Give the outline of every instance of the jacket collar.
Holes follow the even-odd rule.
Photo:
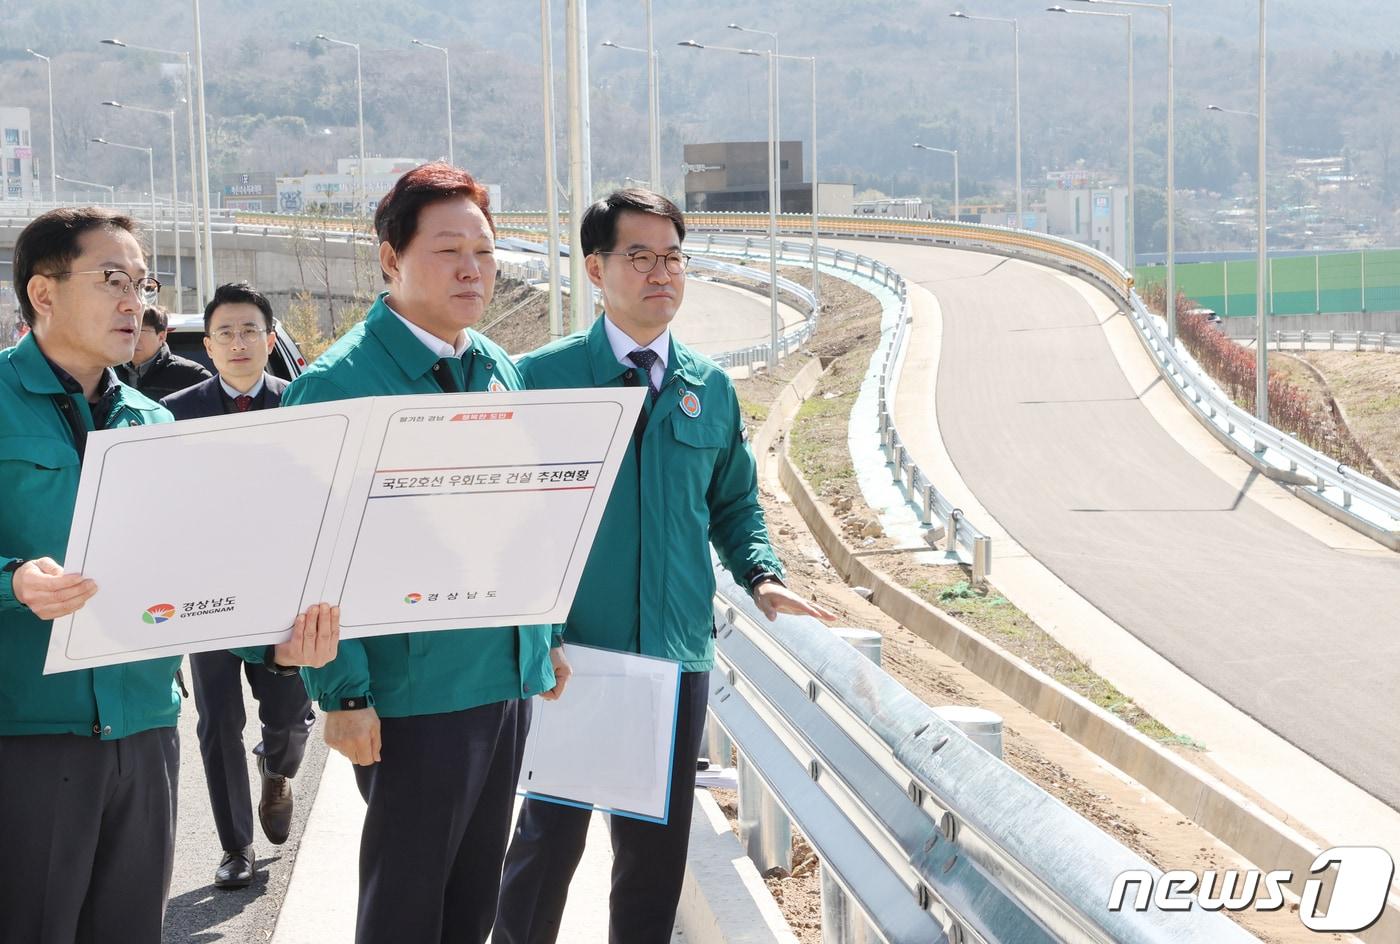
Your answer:
[[[366,330],[371,333],[382,343],[401,370],[411,379],[418,379],[429,373],[440,357],[414,335],[404,323],[388,306],[386,301],[388,292],[379,295],[366,317]]]
[[[21,383],[28,392],[44,395],[75,393],[81,397],[81,389],[73,379],[57,365],[50,361],[39,346],[34,336],[31,332],[22,338],[11,358]],[[117,381],[110,367],[105,369],[104,374],[98,385],[99,394],[103,393]],[[66,378],[75,389],[69,389],[62,378]]]
[[[607,336],[603,317],[598,317],[589,329],[586,339],[586,344],[595,386],[609,385],[623,375],[629,368],[618,360]],[[673,375],[679,375],[690,386],[704,386],[703,374],[698,368],[692,353],[676,339],[673,332],[670,339],[671,347],[663,382],[663,389]]]

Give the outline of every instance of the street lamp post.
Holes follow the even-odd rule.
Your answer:
[[[362,216],[366,213],[365,140],[361,59],[361,50],[359,44],[331,38],[324,34],[317,34],[315,38],[325,42],[350,48],[355,51],[356,61],[356,79],[359,146],[357,193],[357,212]]]
[[[953,160],[953,202],[954,206],[953,213],[953,218],[956,223],[960,218],[960,202],[959,179],[958,150],[927,146],[920,143],[914,143],[913,148],[926,151],[942,153],[951,155]]]
[[[1018,19],[971,15],[961,11],[955,11],[949,15],[954,18],[970,21],[992,22],[1010,24],[1013,30],[1014,52],[1014,104],[1015,152],[1016,228],[1022,228],[1026,225],[1023,209],[1022,165],[1022,148],[1020,86],[1019,25]]]
[[[202,50],[202,31],[200,9],[200,0],[193,0],[195,80],[198,98],[197,103],[199,131],[198,137],[201,173],[201,190],[200,201],[203,217],[202,247],[204,256],[205,284],[211,298],[217,283],[214,264],[212,232],[212,217],[210,205],[210,176],[207,143],[207,115]]]
[[[660,135],[659,92],[655,84],[659,79],[659,54],[653,50],[630,46],[607,40],[599,44],[603,47],[642,54],[648,57],[649,152],[650,176],[649,186],[658,193],[662,192],[659,139]]]
[[[163,116],[168,120],[170,129],[171,175],[171,197],[174,231],[174,267],[177,311],[183,311],[183,296],[184,290],[182,270],[182,255],[177,172],[177,158],[174,110],[161,110],[121,103],[114,101],[103,101],[104,106]]]
[[[60,175],[55,175],[56,180],[68,183],[107,191],[109,198],[109,204],[115,204],[115,187],[98,183],[71,178]]]
[[[184,99],[187,121],[187,142],[190,170],[190,201],[192,217],[192,248],[194,256],[196,281],[196,308],[202,307],[205,300],[206,273],[202,251],[202,239],[198,193],[202,180],[204,192],[208,191],[207,166],[201,174],[195,140],[194,99],[195,93],[190,53],[186,51],[170,50],[130,44],[116,38],[102,39],[101,44],[179,58],[183,60],[185,76],[185,94]]]
[[[555,144],[554,103],[554,68],[552,44],[551,0],[540,0],[541,16],[542,101],[544,148],[546,221],[549,283],[549,322],[551,339],[560,339],[566,334],[562,309],[560,242]]]
[[[770,158],[774,165],[772,172],[774,183],[774,191],[778,205],[777,212],[781,212],[781,189],[782,181],[780,151],[780,71],[777,62],[771,62],[770,84],[772,139],[774,144],[771,150]],[[779,60],[779,38],[777,32],[745,27],[736,23],[728,23],[728,29],[736,31],[762,35],[772,40],[772,55]]]
[[[417,39],[412,39],[412,44],[441,52],[444,56],[446,95],[446,121],[448,148],[448,163],[455,166],[452,123],[451,78],[450,67],[450,57],[448,48],[427,43]]]
[[[769,292],[770,304],[770,339],[769,370],[780,361],[779,344],[781,327],[778,310],[777,219],[778,183],[776,153],[776,112],[775,55],[772,51],[745,49],[707,45],[688,40],[680,42],[680,46],[697,49],[706,49],[742,55],[767,57],[768,65],[769,91],[768,138],[769,157],[768,234],[770,284]]]
[[[56,204],[57,200],[56,182],[58,178],[56,171],[56,153],[52,74],[51,58],[26,47],[27,53],[45,63],[47,75],[49,126],[50,161],[51,193],[51,198]]]
[[[154,169],[153,148],[137,146],[110,141],[100,137],[90,138],[90,142],[128,150],[144,152],[148,159],[151,219],[152,225],[151,233],[152,263],[152,272],[158,272],[158,224],[154,183]]]
[[[1166,18],[1167,74],[1166,221],[1167,230],[1166,275],[1166,317],[1169,342],[1174,343],[1177,331],[1175,272],[1175,157],[1174,117],[1175,113],[1174,69],[1173,10],[1171,3],[1142,2],[1142,0],[1076,0],[1083,3],[1100,3],[1112,6],[1151,9],[1164,13]]]

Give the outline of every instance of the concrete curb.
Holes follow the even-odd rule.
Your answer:
[[[789,457],[785,442],[779,458],[779,480],[830,562],[851,584],[872,588],[872,602],[886,614],[944,652],[1091,751],[1144,786],[1248,860],[1268,869],[1291,869],[1295,878],[1289,888],[1299,894],[1313,861],[1322,848],[1277,819],[1232,788],[1140,734],[1136,730],[949,615],[938,610],[872,569],[840,536],[840,525],[823,507]],[[1400,903],[1392,893],[1380,921],[1357,937],[1376,944],[1400,940]]]
[[[677,923],[688,944],[797,944],[797,939],[753,863],[743,851],[727,820],[708,790],[696,789],[686,873],[677,913]]]

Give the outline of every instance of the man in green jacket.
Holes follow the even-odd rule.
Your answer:
[[[95,207],[50,210],[27,225],[15,243],[13,271],[23,319],[33,331],[0,355],[0,585],[0,941],[51,944],[110,939],[157,944],[171,875],[178,767],[176,657],[43,675],[52,621],[78,611],[99,591],[93,580],[62,570],[88,433],[95,430],[170,421],[168,411],[116,379],[111,367],[131,360],[144,305],[153,299],[160,284],[149,275],[132,218]],[[291,643],[239,653],[252,662],[323,664],[333,654],[339,614],[321,604],[298,617]]]
[[[360,891],[356,937],[358,944],[443,941],[484,943],[491,929],[533,695],[558,698],[569,675],[554,626],[511,626],[379,636],[345,641],[330,666],[304,673],[308,691],[324,710],[326,742],[352,760],[361,793],[368,804],[360,848]],[[283,395],[282,406],[381,395],[520,390],[521,378],[504,351],[472,329],[490,301],[495,279],[494,232],[487,191],[468,172],[435,162],[415,168],[397,181],[375,210],[380,264],[388,287],[361,322],[320,357]],[[490,533],[461,534],[462,543],[492,554]]]
[[[610,941],[614,944],[663,944],[670,941],[685,868],[696,768],[714,649],[712,543],[725,567],[753,593],[756,603],[771,620],[780,612],[834,619],[835,615],[789,591],[782,583],[783,568],[771,548],[758,499],[755,462],[746,441],[736,393],[725,371],[672,338],[669,327],[683,299],[688,258],[681,250],[686,228],[680,210],[668,199],[645,189],[618,190],[589,208],[582,221],[581,240],[590,280],[602,290],[606,312],[589,330],[544,347],[519,361],[528,388],[643,386],[651,388],[630,449],[621,466],[564,630],[567,641],[679,660],[682,674],[667,824],[662,825],[614,816],[610,823],[614,856],[610,905]],[[525,800],[507,856],[494,939],[499,944],[539,944],[556,940],[571,876],[583,852],[590,812],[540,800]]]

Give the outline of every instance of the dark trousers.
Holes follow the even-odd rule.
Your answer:
[[[619,816],[610,816],[609,827],[614,856],[610,901],[609,941],[613,944],[665,944],[671,940],[685,870],[696,775],[696,761],[705,723],[710,673],[688,672],[682,674],[667,824],[662,825]],[[552,944],[557,938],[570,882],[584,849],[591,811],[528,798],[522,807],[506,858],[493,941],[497,944]]]
[[[167,726],[111,741],[73,735],[0,736],[0,941],[28,944],[159,944],[172,871],[179,760],[178,732]]]
[[[456,712],[381,720],[381,762],[354,768],[360,791],[368,805],[361,839],[359,901],[355,944],[483,944],[491,932],[513,805],[529,723],[530,701],[510,700]]]
[[[262,738],[252,753],[265,758],[268,772],[292,778],[299,768],[315,717],[301,676],[278,676],[259,665],[247,663],[231,652],[221,650],[190,655],[198,717],[197,733],[217,833],[223,850],[236,851],[253,844],[253,817],[243,734],[246,721],[242,683],[245,674],[257,702]]]

